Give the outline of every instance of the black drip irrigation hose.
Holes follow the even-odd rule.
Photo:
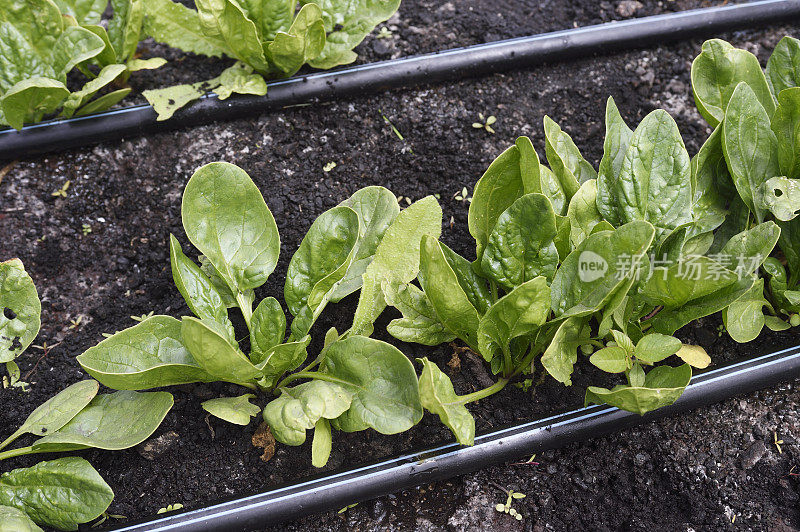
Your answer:
[[[15,159],[37,154],[158,132],[253,116],[268,111],[303,103],[362,95],[386,90],[481,76],[561,60],[580,58],[621,50],[640,48],[775,22],[785,22],[800,16],[800,0],[761,0],[747,3],[678,12],[512,39],[405,58],[304,75],[269,83],[267,97],[239,96],[222,101],[212,94],[176,113],[172,119],[158,123],[154,110],[148,105],[134,106],[67,120],[52,120],[24,127],[21,131],[0,130],[0,159]]]
[[[346,470],[281,487],[262,493],[155,520],[116,528],[116,532],[174,532],[245,531],[290,520],[313,513],[334,509],[401,490],[466,473],[516,458],[596,437],[663,417],[685,412],[706,405],[773,385],[800,376],[800,346],[697,374],[680,398],[672,405],[642,416],[607,406],[590,406],[478,436],[473,447],[449,444]]]

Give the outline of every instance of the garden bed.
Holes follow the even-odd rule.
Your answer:
[[[470,191],[487,164],[519,135],[529,135],[537,148],[543,145],[541,117],[549,113],[572,137],[595,166],[602,152],[602,103],[612,94],[628,122],[638,122],[651,108],[664,107],[676,118],[691,154],[710,131],[694,110],[688,79],[690,62],[700,48],[700,41],[468,81],[286,111],[234,123],[204,127],[18,162],[0,182],[0,257],[19,256],[36,282],[43,300],[43,329],[36,343],[60,344],[44,356],[34,348],[18,359],[24,377],[31,370],[32,391],[4,390],[0,426],[16,426],[36,404],[84,376],[74,358],[108,333],[133,325],[129,315],[189,313],[171,280],[167,243],[169,231],[180,236],[180,194],[189,175],[199,165],[220,159],[238,164],[252,176],[278,220],[283,252],[276,271],[282,272],[314,217],[364,185],[380,184],[412,200],[437,192],[452,229],[445,228],[442,241],[469,258],[475,245],[466,230],[467,203],[453,199],[465,186]],[[694,443],[703,413],[542,456],[537,474],[489,470],[470,480],[440,483],[430,491],[401,495],[395,511],[390,500],[350,510],[356,517],[326,516],[323,527],[345,527],[372,515],[368,526],[441,526],[451,520],[454,527],[468,528],[469,519],[457,517],[470,509],[484,510],[479,501],[497,502],[504,496],[485,481],[509,485],[549,476],[550,503],[534,492],[524,505],[527,523],[603,527],[624,518],[633,529],[657,526],[676,528],[688,520],[696,527],[721,525],[718,486],[703,484],[689,497],[669,493],[690,485],[693,471],[657,473],[657,450],[685,439]],[[308,447],[282,447],[266,465],[249,442],[256,423],[245,429],[206,417],[199,402],[237,390],[231,385],[192,385],[172,389],[177,403],[156,435],[174,432],[179,436],[161,455],[150,461],[136,451],[84,453],[117,493],[110,512],[138,519],[178,501],[191,509],[220,498],[250,493],[312,473]],[[786,451],[733,492],[732,509],[756,505],[768,526],[797,525],[796,486],[793,477],[780,478],[778,470],[788,473],[796,451],[788,434],[797,428],[796,395],[783,392],[774,399],[789,405],[785,420],[772,420],[757,438],[765,441],[780,427]],[[580,372],[569,389],[550,380],[538,388],[534,399],[514,386],[472,407],[480,432],[581,404],[584,385],[595,376]],[[416,447],[450,441],[452,435],[429,414],[413,431],[389,438],[372,432],[335,435],[339,443],[326,470],[386,457]],[[683,338],[704,346],[716,362],[760,354],[798,343],[796,332],[770,333],[743,347],[716,333],[719,320],[712,316],[681,331]],[[465,354],[459,357],[460,369],[448,366],[454,349],[401,345],[408,355],[427,356],[449,372],[459,394],[480,388],[481,373]],[[780,37],[796,27],[723,36],[739,46],[749,47],[763,59]],[[736,401],[709,410],[708,456],[700,461],[708,477],[717,431],[730,429],[723,417]],[[316,329],[345,325],[336,316],[348,314],[356,306],[352,296],[324,314]],[[496,135],[470,127],[480,113],[497,115]],[[282,276],[276,275],[257,292],[259,297],[282,294]],[[560,467],[576,474],[588,488],[559,483]],[[604,505],[597,505],[598,479],[613,489]],[[475,33],[456,33],[459,44],[474,44]],[[411,27],[415,18],[405,5],[400,18]],[[382,112],[404,136],[401,141],[384,121]],[[66,198],[51,195],[69,179]],[[580,25],[596,22],[594,14],[576,18]],[[656,445],[649,458],[639,458],[640,450]],[[22,457],[9,466],[20,467],[34,463]],[[435,22],[422,21],[428,31],[437,35]],[[630,459],[645,473],[618,470],[631,467]],[[296,526],[319,526],[318,517]],[[378,339],[386,323],[388,315],[376,327]],[[725,446],[743,446],[740,435]],[[322,168],[332,161],[338,165],[327,173]],[[498,38],[518,35],[508,28]],[[410,53],[429,51],[422,43]],[[700,460],[688,443],[685,452]],[[616,453],[615,442],[627,448]]]

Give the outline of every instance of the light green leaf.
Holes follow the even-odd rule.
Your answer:
[[[762,185],[761,197],[763,198],[764,205],[778,220],[786,222],[795,218],[800,212],[800,179],[791,179],[784,177],[773,177]]]
[[[307,347],[311,341],[311,336],[306,336],[298,341],[279,344],[271,348],[270,350],[263,354],[258,352],[251,353],[252,360],[268,379],[274,379],[282,375],[284,372],[296,369],[307,357]]]
[[[321,54],[326,43],[325,29],[322,18],[322,12],[317,4],[310,3],[303,6],[295,18],[291,26],[287,32],[280,31],[276,34],[273,42],[266,46],[267,58],[288,76],[294,74],[305,64],[316,58]]]
[[[105,111],[126,97],[131,91],[130,87],[108,93],[90,102],[84,106],[75,113],[75,116],[84,116],[95,113]]]
[[[353,322],[352,330],[354,334],[371,334],[373,323],[385,308],[386,304],[381,288],[384,281],[399,283],[408,283],[416,277],[419,271],[421,241],[424,234],[436,239],[441,235],[442,211],[436,199],[431,195],[416,202],[401,212],[387,230],[376,249],[373,261],[367,268],[363,277],[363,284]]]
[[[387,20],[396,12],[401,0],[329,0],[320,3],[307,0],[301,0],[301,4],[306,5],[310,3],[318,4],[322,9],[322,16],[327,37],[323,51],[318,57],[309,63],[312,67],[322,69],[329,69],[335,66],[351,63],[357,58],[357,54],[352,51],[378,24]]]
[[[777,142],[777,157],[781,175],[791,178],[800,178],[800,87],[792,87],[781,92],[778,96],[778,105],[771,122],[771,129],[775,133]]]
[[[245,426],[249,424],[250,418],[258,415],[261,411],[260,407],[251,403],[250,400],[256,397],[254,394],[247,394],[237,397],[233,397],[217,398],[204,401],[201,405],[203,409],[218,418],[231,423]]]
[[[11,506],[0,505],[0,532],[43,532],[27,515],[26,513],[19,509]]]
[[[570,225],[570,240],[572,248],[578,245],[590,235],[592,231],[603,219],[602,215],[598,209],[598,192],[596,179],[591,179],[582,184],[570,201],[567,213]]]
[[[476,309],[480,315],[484,314],[492,304],[493,298],[489,287],[485,279],[477,274],[474,265],[442,243],[440,241],[440,246],[445,258],[455,274],[458,282],[470,302]]]
[[[499,352],[510,353],[510,344],[513,339],[534,334],[546,321],[550,312],[550,289],[547,284],[546,278],[540,276],[524,283],[515,288],[495,303],[480,320],[477,332],[479,351],[485,359],[490,362]]]
[[[412,362],[400,351],[389,344],[361,336],[352,336],[331,344],[321,370],[333,377],[353,395],[351,407],[338,419],[346,425],[368,426],[383,434],[396,434],[409,429],[421,419],[423,412],[420,402],[417,378]]]
[[[286,326],[286,317],[280,304],[274,297],[268,297],[261,301],[254,312],[251,319],[250,330],[251,349],[259,353],[267,354],[274,347],[281,343],[284,339]],[[251,354],[251,359],[255,358]]]
[[[145,11],[144,0],[111,0],[111,5],[113,9],[113,15],[108,24],[108,33],[110,41],[116,53],[117,62],[122,63],[133,57],[136,51],[143,25]]]
[[[223,326],[226,332],[226,336],[230,342],[236,341],[233,327],[228,318],[227,308],[224,303],[221,296],[209,279],[196,264],[183,253],[177,239],[170,233],[170,259],[173,279],[176,286],[193,313],[199,318],[216,322]]]
[[[612,346],[603,348],[593,353],[590,357],[589,361],[595,366],[608,373],[620,373],[629,369],[629,360],[628,355],[624,349],[618,346]]]
[[[587,319],[578,317],[571,317],[564,320],[559,326],[551,342],[543,354],[541,360],[542,365],[552,377],[568,386],[571,385],[571,375],[577,359],[577,348],[588,339],[590,332],[587,325]]]
[[[79,25],[95,24],[99,23],[108,3],[108,0],[53,0],[60,10],[62,14],[73,16]]]
[[[143,32],[152,37],[157,41],[186,52],[213,57],[232,56],[225,42],[217,35],[210,35],[203,31],[198,12],[172,0],[144,0],[144,15]]]
[[[403,314],[403,318],[392,320],[387,327],[387,331],[396,338],[402,341],[432,346],[450,342],[455,339],[456,335],[446,329],[437,316],[433,307],[424,292],[411,283],[405,283],[401,284],[384,282],[382,289],[385,296],[386,303],[396,308]]]
[[[780,95],[783,90],[800,86],[800,41],[790,36],[784,36],[775,47],[767,63],[766,70],[766,78],[773,95],[777,97],[780,103]]]
[[[240,4],[246,12],[249,19],[255,22],[263,42],[276,40],[274,39],[278,31],[287,31],[291,25],[296,11],[297,0],[240,0]]]
[[[126,71],[125,65],[113,64],[107,66],[102,69],[96,78],[89,81],[83,86],[81,90],[71,93],[63,105],[63,109],[61,115],[68,118],[74,115],[75,111],[86,104],[98,91],[112,83],[116,79]]]
[[[202,321],[196,318],[184,316],[182,320],[181,327],[181,340],[199,366],[216,379],[239,384],[249,384],[257,380],[262,374],[247,358],[239,349],[228,341],[224,329],[213,321]]]
[[[764,278],[759,278],[747,292],[723,310],[723,321],[730,337],[739,343],[749,342],[757,338],[765,324],[764,306],[770,306],[769,302],[764,299]]]
[[[682,343],[676,337],[655,333],[644,335],[636,345],[634,353],[637,359],[653,364],[659,362],[676,353],[682,347]]]
[[[400,211],[397,199],[394,194],[384,187],[376,186],[369,186],[356,191],[351,197],[344,201],[340,205],[354,210],[359,215],[359,231],[360,237],[357,244],[357,251],[348,270],[331,297],[331,302],[337,302],[361,288],[363,281],[362,277],[367,268],[374,258],[378,246],[382,240],[387,230],[396,219]]]
[[[93,377],[109,388],[123,390],[138,390],[197,382],[210,382],[216,379],[204,371],[181,342],[181,322],[169,316],[153,316],[132,327],[117,333],[79,355],[77,359],[83,369]]]
[[[481,262],[481,269],[485,275],[507,288],[512,288],[541,275],[551,280],[558,265],[558,252],[553,241],[557,234],[556,221],[551,202],[542,194],[527,194],[516,200],[498,219],[490,235]]]
[[[79,524],[88,522],[98,517],[108,508],[114,497],[113,491],[85,459],[76,457],[68,457],[55,460],[41,462],[31,467],[16,469],[0,475],[0,504],[17,508],[25,513],[30,519],[39,524],[65,530],[77,530]]]
[[[425,358],[417,360],[424,365],[419,381],[420,400],[423,407],[430,412],[438,416],[441,422],[451,430],[460,444],[470,446],[474,444],[475,428],[475,423],[474,419],[463,403],[459,402],[459,397],[455,392],[450,378],[439,369],[437,365]]]
[[[648,281],[641,288],[640,295],[654,305],[661,305],[668,309],[680,308],[690,301],[712,294],[736,282],[739,276],[734,272],[724,267],[721,263],[707,257],[684,257],[681,261],[664,268],[657,268]]]
[[[450,264],[439,242],[425,234],[422,238],[422,245],[420,253],[420,273],[419,278],[422,288],[437,316],[446,329],[464,341],[474,350],[478,351],[477,333],[480,317],[479,313],[465,292],[456,273]]]
[[[0,263],[0,363],[11,362],[30,345],[38,334],[41,324],[41,305],[37,291],[33,281],[25,270],[22,262],[18,258]]]
[[[215,79],[191,84],[183,84],[161,89],[147,90],[143,91],[142,94],[154,109],[157,114],[157,120],[162,121],[171,118],[177,110],[202,97],[206,92],[219,86],[219,77]]]
[[[195,3],[203,32],[214,40],[223,42],[227,53],[261,73],[269,72],[269,66],[265,58],[258,30],[254,22],[248,18],[246,13],[239,3],[234,0],[196,0]]]
[[[612,184],[618,182],[624,161],[634,132],[629,128],[621,116],[613,98],[609,97],[607,101],[605,117],[605,135],[603,156],[600,163],[596,189],[596,199],[597,209],[606,220],[617,218],[613,207],[612,192],[608,187]]]
[[[755,273],[771,253],[779,238],[780,228],[772,221],[757,225],[734,236],[725,244],[720,252],[721,257],[727,257],[735,266],[734,271],[740,276],[749,276]]]
[[[220,84],[215,90],[220,100],[225,100],[233,94],[248,94],[252,95],[263,96],[267,94],[267,85],[262,75],[255,73],[249,68],[237,63],[223,71],[219,78]]]
[[[730,173],[741,198],[755,216],[759,223],[763,221],[765,212],[761,195],[762,184],[772,177],[780,175],[777,139],[770,127],[769,115],[757,98],[751,87],[742,81],[734,90],[729,102],[723,124],[723,148]]]
[[[629,147],[616,181],[604,173],[599,178],[598,191],[602,191],[603,200],[597,203],[603,206],[603,213],[612,225],[619,225],[636,220],[646,220],[657,228],[657,241],[661,241],[667,232],[682,224],[692,220],[690,206],[692,201],[691,170],[690,160],[675,122],[666,111],[656,110],[646,116],[634,132],[629,141]]]
[[[17,130],[21,130],[25,123],[32,123],[39,122],[44,116],[55,112],[69,95],[69,91],[63,83],[54,79],[39,77],[32,77],[14,85],[4,95],[0,96],[0,106],[6,122]]]
[[[543,194],[550,200],[556,215],[566,215],[567,202],[563,188],[554,173],[548,168],[540,163],[538,156],[529,138],[524,136],[516,139],[515,146],[519,153],[520,174],[522,181],[524,194],[537,193]]]
[[[197,170],[187,184],[184,192],[181,212],[185,231],[190,240],[213,264],[234,294],[259,287],[263,284],[276,266],[280,248],[280,240],[276,223],[259,190],[244,170],[232,164],[221,162],[214,162],[206,165]]]
[[[343,414],[352,404],[353,394],[347,385],[319,380],[314,380],[289,388],[281,388],[281,396],[269,403],[263,411],[263,415],[277,441],[292,446],[298,446],[305,442],[306,436],[306,431],[312,429],[320,419],[333,419]]]
[[[676,354],[680,358],[686,363],[691,366],[699,369],[703,369],[709,366],[711,362],[711,360],[703,347],[694,345],[683,344]]]
[[[700,113],[712,127],[716,127],[725,117],[727,108],[737,85],[742,82],[750,86],[757,100],[764,108],[770,117],[774,111],[775,105],[768,84],[757,58],[751,53],[745,50],[736,48],[721,39],[710,39],[703,44],[702,53],[694,59],[691,70],[692,87],[696,104]]]
[[[579,150],[569,135],[565,132],[549,117],[545,115],[544,120],[545,143],[547,161],[565,193],[566,200],[569,202],[578,189],[580,185],[588,180],[597,178],[597,174],[590,164],[583,158]]]
[[[84,380],[70,386],[60,392],[35,409],[15,433],[17,435],[28,433],[41,436],[55,432],[61,428],[89,404],[96,395],[99,389],[99,383],[94,380]]]
[[[60,11],[51,0],[4,0],[0,16],[0,94],[5,93],[18,83],[27,79],[39,77],[54,78],[57,74],[52,65],[52,49],[63,30],[64,24]]]
[[[637,387],[625,385],[619,385],[610,390],[603,388],[591,386],[587,388],[585,404],[608,404],[615,407],[642,415],[646,413],[671,404],[680,397],[691,378],[691,367],[687,364],[675,368],[668,366],[660,366],[655,368],[648,373],[642,386]]]
[[[312,442],[312,465],[315,467],[323,467],[327,464],[332,448],[332,433],[330,423],[327,419],[321,418],[316,423],[314,429],[314,436]]]
[[[161,423],[173,405],[173,396],[167,392],[147,392],[119,391],[114,393],[97,395],[89,404],[59,430],[49,434],[34,442],[33,447],[34,452],[56,452],[90,447],[107,450],[122,450],[137,445],[151,436]]]
[[[359,218],[356,212],[348,207],[337,206],[321,214],[313,223],[290,262],[288,267],[284,289],[284,298],[295,319],[292,325],[292,333],[295,338],[305,336],[327,303],[350,266],[354,257],[359,236]]]
[[[765,315],[765,325],[772,331],[781,331],[788,330],[791,326],[789,323],[780,318],[776,316]]]
[[[158,57],[143,59],[130,59],[125,62],[125,66],[129,72],[136,72],[142,70],[154,70],[159,68],[167,63],[166,59]]]
[[[68,26],[58,38],[53,48],[53,66],[58,80],[65,81],[67,75],[74,67],[91,59],[102,53],[105,47],[105,42],[90,30],[77,26]]]
[[[653,226],[645,221],[633,221],[613,231],[600,231],[589,236],[565,259],[556,274],[551,285],[552,297],[552,308],[557,317],[582,316],[591,314],[603,308],[622,285],[631,278],[635,278],[641,267],[642,261],[653,240],[655,232]]]

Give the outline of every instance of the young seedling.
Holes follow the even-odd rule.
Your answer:
[[[323,166],[323,171],[327,173],[336,168],[337,164],[337,163],[332,161],[327,163]]]
[[[495,131],[491,126],[496,123],[497,119],[494,115],[489,115],[487,118],[483,113],[479,113],[479,122],[472,122],[472,127],[476,129],[483,129],[489,133],[494,135]]]
[[[358,506],[359,503],[354,503],[344,507],[337,511],[338,514],[342,514],[355,507]]]
[[[784,443],[784,439],[779,439],[777,435],[777,432],[773,432],[773,442],[775,446],[779,453],[780,454],[782,454],[782,447],[781,447]]]
[[[162,514],[175,511],[182,509],[183,509],[184,506],[180,503],[174,503],[161,508],[157,511],[157,514]]]
[[[472,203],[472,198],[469,194],[467,187],[463,187],[461,191],[457,192],[453,195],[453,199],[460,202],[465,203]]]
[[[92,232],[92,228],[90,224],[84,223],[81,229],[83,236],[87,236],[88,235]]]
[[[517,510],[512,507],[512,502],[515,500],[519,500],[525,498],[525,494],[511,490],[507,490],[499,486],[496,486],[507,494],[507,498],[505,504],[499,503],[495,505],[495,511],[508,514],[520,522],[524,518]]]
[[[97,528],[101,526],[109,519],[115,519],[120,520],[127,519],[127,517],[122,515],[107,513],[109,512],[103,512],[101,515],[99,520],[91,525],[91,528]]]
[[[70,186],[71,182],[72,181],[68,180],[62,185],[62,187],[57,190],[56,191],[51,193],[51,196],[57,197],[61,197],[66,198],[67,196],[67,192]]]
[[[376,38],[381,39],[385,39],[390,38],[394,35],[393,34],[386,26],[382,26],[377,34],[376,33]]]

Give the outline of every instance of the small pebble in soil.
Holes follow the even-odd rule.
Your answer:
[[[744,470],[748,470],[752,468],[763,458],[767,451],[767,447],[764,441],[759,440],[755,442],[747,449],[742,457],[742,467]]]
[[[156,438],[147,441],[137,446],[137,452],[144,458],[151,461],[157,459],[176,444],[181,438],[176,431],[170,431]]]

